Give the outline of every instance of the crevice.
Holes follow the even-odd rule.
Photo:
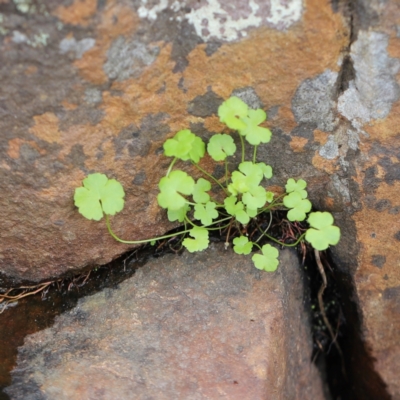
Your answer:
[[[322,280],[312,252],[308,252],[305,264],[305,280],[310,285],[306,289],[311,307],[312,332],[314,341],[314,353],[311,358],[321,370],[321,374],[326,380],[329,390],[329,397],[334,400],[391,400],[386,385],[375,369],[374,360],[363,338],[362,329],[362,320],[357,304],[352,276],[336,266],[333,261],[330,253],[322,253],[322,258],[329,285],[325,290],[324,297],[325,312],[337,336],[337,340],[343,354],[343,359],[333,344],[318,307],[318,293]],[[344,361],[345,371],[341,368]]]

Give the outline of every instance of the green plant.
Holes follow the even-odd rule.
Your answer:
[[[269,244],[260,245],[259,241],[266,238],[284,246],[295,246],[304,240],[308,242],[318,251],[325,250],[331,245],[336,245],[340,239],[340,229],[333,225],[333,216],[327,212],[310,212],[312,207],[311,202],[307,199],[306,182],[302,179],[296,180],[289,178],[285,186],[286,192],[282,195],[275,198],[274,193],[266,190],[263,183],[272,177],[272,167],[262,162],[257,162],[257,146],[270,142],[271,130],[259,125],[266,120],[266,113],[260,109],[254,110],[248,108],[247,104],[237,97],[232,97],[220,105],[218,112],[221,121],[231,129],[238,131],[241,147],[240,161],[236,170],[230,172],[228,158],[234,156],[236,148],[233,138],[227,133],[213,135],[206,146],[202,139],[187,129],[179,131],[175,136],[164,143],[164,154],[172,159],[165,176],[159,182],[158,204],[167,211],[168,219],[172,222],[183,222],[185,229],[179,233],[186,236],[181,243],[189,252],[201,251],[209,247],[209,231],[227,229],[226,245],[229,245],[230,234],[233,229],[233,250],[238,254],[248,255],[256,248],[261,251],[251,256],[256,268],[270,272],[275,271],[278,265],[278,250]],[[155,238],[136,241],[128,241],[118,238],[111,228],[109,217],[122,210],[124,205],[124,192],[122,187],[115,179],[109,179],[103,174],[96,173],[88,176],[83,182],[83,186],[76,189],[74,199],[79,211],[84,217],[98,221],[105,215],[106,225],[111,236],[123,243],[137,244],[149,242],[154,245],[155,241],[176,236],[176,233]],[[290,244],[275,238],[268,233],[272,220],[272,211],[287,209],[287,219],[294,224],[305,220],[307,216],[310,228],[301,230],[299,235]],[[223,162],[225,167],[225,176],[219,180],[203,169],[199,163],[206,152],[216,162]],[[174,168],[178,160],[191,162],[204,176],[196,180],[185,172]],[[246,229],[248,224],[254,220],[258,227],[258,240],[249,240]],[[267,229],[262,229],[257,223],[257,218],[268,213],[271,217]],[[246,142],[253,147],[252,160],[245,160],[245,150]],[[215,190],[210,194],[213,185],[220,190],[218,194]]]

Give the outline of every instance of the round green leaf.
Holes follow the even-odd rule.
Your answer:
[[[210,182],[203,178],[199,178],[194,187],[193,194],[193,198],[196,203],[207,203],[210,199],[209,193],[205,193],[211,189],[211,184]]]
[[[334,220],[332,215],[328,212],[315,212],[310,214],[308,220],[307,220],[311,227],[306,232],[305,239],[317,250],[321,251],[327,249],[331,245],[335,245],[339,242],[341,234],[339,227],[333,225]]]
[[[279,264],[279,260],[277,259],[279,255],[279,251],[274,247],[268,244],[267,244],[262,247],[262,254],[254,254],[252,259],[256,268],[262,270],[269,272],[272,272],[276,270]]]
[[[188,195],[192,194],[194,187],[194,182],[193,178],[189,176],[186,172],[179,170],[170,172],[169,176],[164,177],[160,180],[159,185],[160,192],[157,198],[159,205],[163,208],[171,210],[178,210],[184,207],[187,201],[182,195]]]
[[[302,221],[306,218],[306,214],[311,210],[312,206],[311,202],[307,199],[303,199],[301,192],[295,191],[284,197],[283,202],[286,207],[292,209],[288,212],[287,216],[290,221]]]
[[[242,118],[242,120],[246,125],[245,129],[240,129],[239,132],[241,135],[246,137],[246,139],[251,145],[256,146],[262,143],[267,143],[270,141],[272,133],[269,129],[262,127],[257,126],[266,120],[266,113],[262,109],[252,110],[250,109],[248,112],[248,116]]]
[[[234,246],[233,248],[235,252],[234,253],[247,255],[251,253],[253,245],[253,243],[249,242],[248,238],[244,236],[239,236],[241,237],[236,237],[233,241]]]
[[[218,109],[218,113],[221,122],[225,123],[230,129],[238,130],[246,128],[246,124],[240,119],[247,116],[248,108],[247,104],[243,102],[240,98],[233,96],[221,104]]]
[[[194,216],[197,220],[200,220],[202,224],[206,226],[211,224],[213,220],[214,219],[218,218],[218,213],[216,209],[215,210],[216,204],[213,202],[207,202],[205,205],[201,204],[196,204],[194,207],[195,211]]]
[[[303,189],[305,189],[307,185],[306,181],[302,179],[300,179],[296,182],[293,178],[291,178],[287,180],[287,184],[285,185],[286,193],[298,192],[301,196],[303,199],[307,198],[307,191]]]
[[[205,250],[208,246],[209,245],[209,241],[208,236],[209,236],[208,231],[206,228],[200,227],[194,227],[194,228],[190,230],[189,235],[193,237],[194,239],[189,238],[185,238],[182,243],[185,248],[190,252],[193,252]]]
[[[89,174],[83,181],[83,187],[80,187],[75,190],[74,199],[75,204],[78,208],[80,213],[87,219],[99,221],[103,216],[103,212],[108,215],[113,215],[123,209],[124,205],[124,198],[125,194],[122,185],[114,179],[108,179],[106,175],[99,173]]]
[[[166,156],[176,157],[184,161],[189,160],[189,159],[197,163],[199,162],[200,158],[204,156],[205,152],[205,145],[201,138],[192,133],[190,130],[187,129],[177,132],[174,138],[169,139],[165,142],[163,146],[164,150]]]
[[[230,156],[234,154],[236,150],[236,146],[231,136],[224,134],[217,134],[212,136],[207,146],[207,150],[210,156],[216,161],[221,161],[225,160],[227,156]]]

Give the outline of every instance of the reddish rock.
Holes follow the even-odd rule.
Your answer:
[[[348,41],[348,28],[342,15],[331,9],[330,2],[293,0],[287,8],[281,0],[266,9],[263,1],[257,1],[258,11],[241,1],[228,6],[223,2],[189,2],[185,8],[172,1],[136,6],[132,2],[112,0],[100,3],[94,0],[53,2],[49,0],[37,4],[15,2],[5,5],[0,22],[0,75],[2,79],[0,102],[0,153],[2,228],[0,232],[0,272],[18,279],[41,280],[89,265],[105,263],[128,249],[108,236],[104,223],[90,222],[81,217],[73,205],[73,192],[89,172],[101,172],[122,182],[126,190],[126,209],[111,221],[115,230],[124,239],[143,239],[163,233],[172,227],[156,203],[157,184],[169,162],[159,152],[163,142],[177,131],[188,127],[205,138],[223,128],[215,114],[219,103],[236,90],[250,104],[270,110],[271,123],[277,135],[272,144],[275,153],[290,151],[290,131],[297,126],[291,107],[292,98],[303,81],[329,70],[332,77],[338,72],[342,50]],[[271,184],[282,185],[287,175],[299,177],[308,162],[302,152],[287,163],[260,150],[260,156],[273,163],[277,176]],[[310,166],[306,171],[307,176],[318,175],[319,182],[329,182],[329,177]],[[226,18],[214,20],[216,8],[226,14]],[[215,166],[206,160],[203,167],[212,172]],[[200,25],[206,16],[210,20],[205,30]],[[328,103],[324,115],[333,116]]]
[[[81,299],[76,308],[58,317],[53,327],[27,337],[24,346],[19,349],[18,363],[13,373],[13,384],[5,390],[12,399],[40,398],[73,399],[131,399],[134,392],[134,399],[213,399],[217,398],[238,399],[325,399],[318,371],[311,361],[312,342],[310,326],[303,300],[304,292],[297,255],[291,250],[280,251],[280,272],[270,274],[256,270],[248,257],[228,253],[222,245],[213,245],[209,250],[192,255],[186,252],[180,257],[170,255],[150,261],[132,277],[114,289],[107,289],[93,296]]]

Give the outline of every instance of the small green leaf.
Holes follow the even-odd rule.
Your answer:
[[[339,242],[341,234],[339,227],[333,225],[334,220],[332,215],[328,212],[312,212],[307,220],[311,227],[306,232],[305,238],[315,249],[321,251],[327,249],[331,245],[335,245]]]
[[[296,182],[293,178],[289,178],[291,179],[288,179],[286,186],[285,184],[286,193],[297,192],[300,194],[303,199],[307,198],[307,191],[303,189],[305,189],[307,185],[306,181],[302,179],[300,179]]]
[[[74,200],[75,204],[78,208],[80,212],[86,219],[100,221],[103,216],[103,212],[108,215],[113,215],[123,209],[124,205],[124,198],[125,194],[122,185],[114,179],[108,179],[106,175],[99,173],[89,174],[83,181],[83,187],[75,188]]]
[[[274,197],[274,193],[269,191],[267,191],[266,194],[266,200],[268,203],[272,203]]]
[[[198,220],[200,220],[202,224],[206,226],[211,224],[213,220],[214,219],[218,218],[218,213],[216,209],[215,210],[216,204],[213,202],[207,202],[206,205],[200,204],[196,204],[194,208],[195,210],[194,217]]]
[[[228,156],[233,156],[236,150],[236,146],[231,136],[219,133],[216,135],[212,136],[207,146],[207,150],[212,159],[216,161],[223,161]]]
[[[171,210],[178,210],[184,207],[186,200],[181,194],[186,195],[192,194],[194,187],[194,180],[186,172],[179,170],[171,172],[169,176],[164,177],[160,180],[159,185],[160,192],[157,198],[159,205],[163,208]]]
[[[231,136],[224,134],[217,134],[212,136],[208,144],[207,149],[210,156],[216,161],[221,161],[225,160],[227,156],[232,156],[236,151],[236,146]]]
[[[167,213],[169,221],[174,222],[174,221],[183,222],[187,213],[190,211],[190,207],[186,202],[185,205],[181,208],[177,210],[172,210],[168,209]]]
[[[253,245],[253,243],[249,242],[248,238],[244,236],[239,236],[241,237],[236,237],[233,241],[234,246],[233,248],[235,252],[234,253],[247,255],[251,253]]]
[[[240,119],[247,116],[248,110],[247,104],[243,102],[240,98],[233,96],[221,104],[218,109],[218,113],[221,122],[225,123],[230,129],[238,130],[246,128],[246,124]]]
[[[185,238],[182,243],[185,248],[190,252],[193,252],[205,250],[208,247],[209,243],[208,235],[208,231],[206,228],[200,227],[194,227],[194,228],[190,230],[189,235],[193,237],[194,239],[189,238]]]
[[[156,244],[156,240],[152,240],[150,243],[151,246],[154,246]]]
[[[193,194],[193,198],[196,203],[207,203],[210,199],[209,193],[205,193],[211,189],[211,183],[205,179],[201,178],[199,178],[194,187]]]
[[[236,195],[245,193],[251,191],[252,188],[257,188],[263,177],[263,172],[261,167],[251,162],[244,162],[239,164],[239,171],[234,171],[231,176],[232,183],[228,185],[228,189],[231,194]]]
[[[257,209],[264,206],[267,200],[267,196],[266,192],[264,188],[260,186],[256,186],[258,187],[252,188],[251,187],[250,191],[243,194],[242,199],[243,203],[248,207],[252,209]]]
[[[262,270],[269,272],[272,272],[276,270],[279,264],[279,260],[277,259],[279,255],[279,251],[274,247],[268,244],[267,244],[262,247],[262,254],[254,254],[252,259],[256,268]]]
[[[272,171],[272,167],[269,165],[264,164],[266,163],[261,162],[259,163],[256,164],[256,165],[261,168],[262,171],[265,178],[268,179],[272,178],[273,173]]]
[[[244,209],[244,205],[241,201],[237,202],[237,198],[234,196],[229,196],[231,197],[227,197],[224,201],[224,203],[227,213],[235,217],[241,224],[245,225],[250,221],[250,217],[249,216]]]
[[[240,129],[239,132],[243,137],[244,135],[246,139],[251,145],[256,146],[262,143],[267,143],[270,141],[272,133],[269,129],[262,127],[257,126],[266,120],[266,113],[262,109],[252,110],[250,109],[248,112],[248,116],[242,118],[242,120],[246,125],[245,129]]]
[[[165,154],[165,156],[176,157],[184,161],[189,160],[189,159],[197,163],[199,162],[200,158],[204,156],[205,152],[205,145],[201,138],[192,133],[189,129],[179,131],[173,138],[167,140],[163,145]]]
[[[306,214],[311,210],[312,206],[311,202],[307,199],[303,199],[301,192],[295,191],[284,197],[283,202],[286,207],[290,209],[287,216],[290,221],[302,221],[306,218]]]

